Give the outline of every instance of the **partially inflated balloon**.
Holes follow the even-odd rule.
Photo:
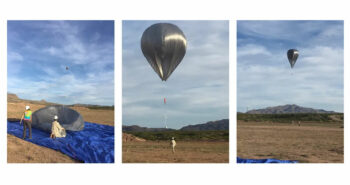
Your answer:
[[[291,66],[291,68],[293,68],[299,55],[299,51],[295,49],[289,49],[287,53],[287,55],[289,62]]]
[[[167,23],[157,23],[159,24],[154,24],[147,28],[144,32],[141,39],[141,48],[144,55],[149,63],[162,80],[162,81],[166,81],[175,69],[179,64],[183,58],[186,52],[187,42],[186,38],[183,32],[175,25]]]

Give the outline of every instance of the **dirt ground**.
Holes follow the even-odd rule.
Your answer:
[[[174,155],[171,148],[170,142],[160,141],[162,142],[152,141],[147,141],[143,142],[123,142],[123,146],[122,150],[123,154],[122,159],[123,163],[229,163],[229,142],[185,142],[177,141],[176,150]]]
[[[296,124],[280,123],[248,122],[238,121],[237,128],[237,156],[244,158],[260,159],[267,158],[274,158],[284,160],[296,160],[302,163],[344,163],[344,137],[343,122],[325,123],[301,123],[301,127]]]
[[[74,163],[79,162],[61,153],[61,152],[50,149],[36,145],[16,137],[8,134],[7,137],[7,159],[8,163]],[[89,109],[85,107],[72,107],[83,115],[84,121],[114,126],[114,110],[99,110]],[[25,105],[29,105],[33,112],[37,110],[46,106],[46,104],[38,102],[39,103],[24,101],[9,99],[7,107],[7,114],[8,118],[15,118],[20,119],[24,111]]]

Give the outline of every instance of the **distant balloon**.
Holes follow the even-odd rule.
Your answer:
[[[289,49],[287,53],[287,55],[289,62],[291,66],[291,68],[293,68],[296,62],[299,55],[299,51],[295,49]]]
[[[157,74],[158,74],[162,81],[166,81],[175,69],[179,64],[183,58],[186,52],[187,42],[186,38],[183,32],[175,25],[167,23],[157,23],[159,24],[154,24],[147,28],[144,32],[141,39],[141,48],[144,55],[147,60]]]
[[[70,69],[68,68],[70,67],[66,66],[66,70]]]

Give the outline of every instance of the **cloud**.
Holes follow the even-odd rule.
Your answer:
[[[23,56],[16,52],[9,52],[7,59],[8,57],[8,61],[14,62],[17,61],[23,61]]]
[[[237,53],[237,57],[242,57],[255,55],[264,56],[271,56],[271,53],[263,46],[252,44],[248,44],[241,47],[240,46],[240,51],[241,52]]]

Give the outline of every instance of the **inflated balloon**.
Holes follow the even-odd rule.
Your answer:
[[[58,116],[58,121],[61,125],[63,127],[67,130],[74,131],[80,131],[84,129],[84,125],[85,123],[81,114],[74,110],[69,108],[62,105],[50,105],[52,106],[47,106],[36,111],[32,114],[32,127],[51,133],[52,122],[54,121],[54,116]]]
[[[175,25],[167,23],[157,23],[159,24],[154,24],[147,28],[144,32],[141,39],[141,48],[144,55],[147,60],[154,70],[159,76],[163,80],[161,81],[166,81],[175,69],[179,64],[183,58],[186,52],[187,42],[186,38],[183,32]]]
[[[287,53],[287,55],[289,62],[291,66],[291,68],[293,68],[299,55],[299,51],[295,49],[289,49]]]

